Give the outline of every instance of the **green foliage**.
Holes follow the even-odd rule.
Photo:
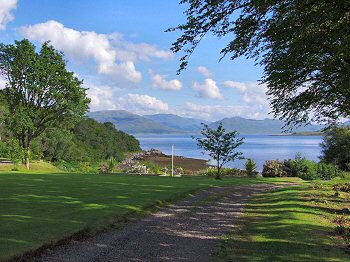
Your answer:
[[[252,177],[256,175],[257,173],[256,168],[257,170],[257,166],[255,162],[250,158],[248,158],[245,164],[245,169],[248,176]]]
[[[15,45],[10,45],[0,44],[0,75],[6,79],[6,86],[4,90],[4,94],[8,107],[8,112],[5,116],[6,126],[18,140],[22,149],[24,150],[27,165],[29,168],[29,157],[33,139],[39,136],[49,128],[68,127],[78,121],[87,111],[90,100],[86,94],[86,89],[82,87],[82,82],[73,73],[68,71],[62,53],[57,51],[47,42],[42,45],[41,50],[37,53],[33,44],[25,39],[21,41],[15,41]]]
[[[312,180],[320,178],[322,178],[318,176],[317,170],[317,166],[318,166],[316,162],[308,160],[306,158],[302,158],[294,160],[294,167],[296,171],[296,176],[304,180]]]
[[[227,37],[231,38],[228,44],[221,51],[222,56],[230,56],[232,60],[242,56],[255,59],[257,63],[264,66],[263,82],[267,84],[273,113],[277,116],[286,120],[291,124],[298,124],[309,120],[336,119],[350,116],[349,100],[350,96],[348,90],[350,79],[349,63],[350,59],[350,21],[348,17],[350,9],[348,1],[329,1],[325,0],[313,1],[288,0],[284,1],[254,1],[248,0],[214,1],[183,0],[179,3],[186,5],[186,22],[168,30],[182,32],[180,36],[171,48],[173,52],[183,52],[183,56],[180,60],[180,71],[187,66],[189,58],[202,39],[209,33],[219,38]]]
[[[112,164],[123,159],[125,153],[129,152],[133,152],[141,150],[138,140],[134,137],[116,129],[112,123],[100,123],[91,119],[82,119],[72,130],[56,129],[46,131],[39,139],[42,146],[43,155],[46,160],[53,162],[61,162],[73,164],[73,168],[77,167],[72,163],[88,162],[92,164],[103,162],[109,159],[109,164]]]
[[[314,162],[302,157],[301,154],[297,154],[294,160],[288,160],[282,161],[276,160],[266,161],[264,165],[262,175],[265,177],[298,177],[304,180],[315,180],[313,179],[329,180],[340,175],[339,169],[335,166],[330,164],[322,163],[318,163]]]
[[[164,174],[164,171],[162,167],[161,167],[155,163],[151,161],[143,161],[142,164],[144,164],[147,168],[148,172],[152,174]],[[171,175],[171,170],[170,168],[168,174]],[[175,171],[175,166],[174,169]]]
[[[340,169],[349,171],[350,169],[350,127],[338,127],[334,126],[326,131],[326,134],[321,145],[322,147],[322,161],[326,163],[330,163],[338,166]]]
[[[341,173],[338,167],[334,165],[330,164],[323,163],[319,163],[317,166],[317,177],[321,179],[322,180],[330,180],[341,175]]]
[[[9,144],[8,143],[7,154],[6,156],[12,161],[13,165],[13,171],[18,171],[18,165],[23,158],[23,152],[20,147],[19,143],[15,140],[11,140]]]
[[[19,141],[12,139],[7,142],[0,141],[0,155],[1,157],[9,159],[13,164],[13,171],[18,171],[18,167],[19,163],[23,160],[23,155],[24,157],[23,151],[20,147]]]
[[[242,153],[235,151],[239,146],[244,143],[244,138],[239,138],[236,136],[240,135],[235,131],[230,132],[226,132],[223,126],[221,122],[216,129],[212,129],[207,125],[203,123],[203,128],[201,132],[203,138],[197,138],[197,146],[203,149],[208,152],[209,156],[216,161],[217,173],[216,179],[220,179],[220,171],[223,166],[229,162],[232,162],[237,159],[242,159]]]
[[[108,167],[108,169],[111,173],[116,165],[116,161],[114,157],[112,156],[107,159]]]

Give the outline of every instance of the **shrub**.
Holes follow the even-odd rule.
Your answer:
[[[256,164],[253,160],[249,158],[246,162],[245,165],[246,174],[251,177],[255,176],[257,173],[256,168],[257,168]]]
[[[313,161],[309,160],[304,157],[303,158],[299,152],[293,160],[286,160],[282,161],[276,160],[266,161],[264,165],[262,175],[265,177],[298,177],[304,180],[312,180],[316,179],[329,180],[335,177],[340,175],[339,169],[335,166],[330,164],[322,163],[317,163]]]
[[[112,172],[114,168],[116,165],[116,161],[114,157],[112,156],[110,157],[109,157],[107,161],[108,165],[108,171],[111,172]]]
[[[99,173],[104,174],[108,173],[109,171],[109,165],[106,163],[102,163],[99,167]]]
[[[147,169],[149,173],[156,174],[164,174],[164,170],[163,169],[165,168],[163,168],[157,164],[151,161],[143,161],[142,163]],[[174,174],[175,172],[175,166],[174,168]],[[171,174],[171,168],[170,170],[170,176]]]
[[[319,163],[317,166],[317,177],[323,180],[331,180],[331,179],[340,175],[340,171],[337,166],[331,164]]]
[[[285,171],[284,168],[284,163],[278,160],[268,160],[264,163],[263,167],[262,176],[265,177],[284,177],[288,175]]]

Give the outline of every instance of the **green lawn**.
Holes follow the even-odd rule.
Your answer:
[[[340,183],[349,182],[349,180],[338,180],[323,184],[315,187],[313,183],[296,187],[277,190],[273,192],[265,192],[251,198],[246,208],[246,212],[241,218],[235,230],[225,238],[216,253],[218,261],[350,261],[350,254],[344,252],[345,243],[341,237],[335,235],[334,231],[335,227],[334,220],[337,214],[342,214],[342,209],[349,206],[350,194],[341,193],[339,197],[335,197],[332,188],[333,183]]]
[[[0,260],[22,252],[37,248],[44,244],[57,241],[78,231],[83,230],[92,232],[107,226],[118,220],[118,218],[135,211],[142,213],[145,207],[159,203],[163,201],[168,201],[183,197],[189,192],[216,185],[237,184],[282,181],[278,179],[273,180],[255,179],[225,179],[218,181],[212,178],[200,178],[140,177],[109,175],[50,174],[49,174],[0,174]]]
[[[62,173],[62,171],[52,164],[48,162],[40,161],[32,161],[31,165],[30,163],[30,168],[29,173]],[[9,163],[4,164],[3,162],[1,165],[0,163],[0,172],[10,172],[13,168],[13,164]],[[28,169],[27,171],[25,164],[20,164],[19,163],[18,168],[19,171],[15,171],[12,173],[24,173],[22,172],[28,173]]]

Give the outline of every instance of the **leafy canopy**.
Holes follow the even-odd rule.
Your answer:
[[[203,138],[196,138],[198,147],[203,149],[208,152],[209,156],[216,161],[217,165],[217,178],[220,178],[220,170],[224,165],[237,159],[242,159],[242,152],[237,152],[236,150],[240,145],[244,143],[244,138],[237,138],[238,134],[237,131],[226,132],[221,122],[216,129],[212,129],[207,125],[203,123],[203,128],[201,132]]]
[[[11,45],[0,44],[0,75],[5,78],[6,84],[4,95],[8,104],[8,113],[5,117],[6,123],[8,127],[16,138],[20,141],[21,147],[29,151],[32,140],[40,135],[46,130],[50,128],[67,127],[77,122],[87,111],[90,100],[86,95],[86,89],[82,86],[82,82],[71,72],[67,70],[65,61],[62,53],[58,52],[47,42],[42,45],[41,50],[37,53],[33,44],[24,38],[24,40],[15,42],[15,45]]]
[[[343,170],[350,171],[350,150],[349,152],[350,144],[350,127],[347,126],[343,127],[338,127],[334,126],[326,131],[326,134],[321,145],[322,149],[322,154],[321,158],[322,162],[334,164],[338,166]]]
[[[172,46],[172,52],[184,51],[179,71],[186,68],[189,58],[205,35],[210,33],[219,38],[231,38],[229,42],[221,51],[222,57],[228,56],[232,59],[242,56],[255,59],[256,62],[264,67],[262,82],[267,85],[272,111],[275,117],[286,120],[288,124],[299,124],[310,121],[336,120],[342,117],[350,117],[350,1],[338,0],[334,1],[324,0],[184,0],[180,2],[188,7],[185,13],[187,22],[167,31],[180,31],[181,35]]]
[[[88,162],[94,164],[98,163],[102,161],[114,159],[116,161],[121,161],[126,153],[131,152],[140,151],[141,149],[138,140],[133,136],[116,129],[114,125],[110,123],[100,123],[92,119],[84,119],[77,123],[75,127],[70,130],[57,129],[45,131],[36,141],[39,144],[38,149],[45,160],[56,162],[66,162],[71,163]]]

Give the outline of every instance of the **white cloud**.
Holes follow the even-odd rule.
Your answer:
[[[164,59],[170,59],[174,57],[173,53],[169,51],[159,49],[155,46],[147,43],[138,43],[138,44],[126,42],[122,38],[118,37],[118,38],[111,42],[118,49],[117,58],[121,60],[128,60],[135,61],[140,60],[145,61],[149,61],[153,58]]]
[[[262,119],[268,117],[268,112],[263,108],[259,106],[224,105],[201,105],[189,102],[187,102],[183,108],[177,112],[183,116],[199,118],[210,121],[216,121],[226,117],[231,117],[238,116],[246,118],[257,119]]]
[[[204,66],[199,66],[197,69],[197,71],[203,75],[207,78],[211,78],[212,76],[212,74],[209,70],[209,69]]]
[[[125,96],[118,99],[118,103],[117,108],[127,110],[134,113],[143,115],[144,114],[151,114],[155,113],[168,112],[169,108],[168,104],[154,97],[146,95],[134,94],[129,94]]]
[[[10,12],[17,7],[17,0],[0,0],[0,30],[5,30],[6,28],[7,23],[8,23],[14,20],[14,15]]]
[[[170,90],[177,91],[181,90],[182,86],[183,86],[181,81],[177,79],[170,80],[166,80],[167,75],[165,75],[155,74],[151,72],[152,83],[153,87],[162,89],[166,90]]]
[[[117,98],[116,90],[118,89],[115,89],[109,86],[103,85],[91,85],[87,84],[85,85],[88,89],[89,88],[87,92],[88,96],[91,100],[90,107],[90,111],[109,110],[113,110],[117,108],[115,101],[116,96]]]
[[[129,94],[121,95],[122,91],[120,88],[104,85],[88,84],[84,84],[88,89],[87,93],[90,99],[91,97],[90,111],[109,110],[126,110],[133,113],[138,114],[149,114],[167,112],[169,111],[169,105],[161,100],[160,100],[155,97],[146,95],[138,94]]]
[[[269,108],[269,103],[266,94],[267,88],[266,90],[266,85],[262,84],[260,84],[257,82],[240,82],[230,81],[226,81],[222,84],[227,87],[233,88],[239,92],[243,97],[243,100],[247,103],[253,105],[259,105],[264,107]]]
[[[214,99],[223,99],[223,96],[220,91],[216,83],[213,79],[207,78],[203,84],[197,83],[199,82],[194,82],[193,87],[193,89],[197,92],[197,96],[202,97]]]
[[[138,60],[149,60],[152,58],[158,58],[167,59],[173,56],[168,51],[160,50],[154,46],[146,43],[136,44],[125,41],[120,33],[106,34],[99,34],[93,31],[79,31],[66,27],[62,24],[54,20],[39,24],[24,26],[20,30],[24,36],[32,40],[38,41],[42,43],[49,40],[54,47],[62,51],[74,60],[81,63],[92,59],[96,64],[98,73],[105,76],[117,82],[123,80],[134,83],[139,83],[142,79],[142,74],[136,69],[135,62]]]

